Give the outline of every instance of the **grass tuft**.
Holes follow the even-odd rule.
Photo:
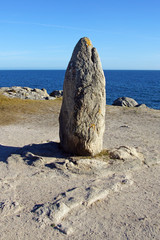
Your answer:
[[[96,155],[94,156],[97,158],[101,157],[102,158],[109,158],[110,156],[109,151],[106,149],[103,150],[99,153]]]

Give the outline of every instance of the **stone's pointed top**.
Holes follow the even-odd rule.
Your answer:
[[[76,45],[73,52],[75,56],[76,55],[77,55],[79,51],[84,52],[91,52],[91,51],[93,47],[92,43],[90,39],[86,37],[84,37],[80,39]]]
[[[89,38],[85,37],[83,38],[81,38],[85,40],[87,46],[92,46],[92,44]]]
[[[84,37],[80,39],[76,45],[73,51],[71,59],[69,64],[68,67],[70,70],[70,64],[75,67],[76,65],[76,69],[80,69],[85,67],[86,71],[88,71],[88,69],[92,68],[92,64],[99,65],[99,67],[98,66],[95,68],[102,68],[99,56],[95,47],[94,48],[90,39],[86,37]]]
[[[93,47],[92,43],[90,39],[86,37],[81,38],[78,42],[77,45],[80,43],[80,44],[88,46],[92,46]]]

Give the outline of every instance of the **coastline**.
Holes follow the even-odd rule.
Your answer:
[[[134,99],[140,104],[146,104],[149,108],[160,109],[159,95],[160,85],[159,86],[160,80],[160,71],[149,70],[104,70],[106,81],[106,88],[107,96],[106,101],[108,105],[111,105],[113,101],[119,97],[126,96]],[[40,89],[45,88],[49,94],[54,90],[58,90],[63,89],[63,83],[65,74],[65,70],[36,70],[28,71],[30,70],[3,71],[3,69],[0,73],[0,87],[9,86],[18,86],[34,88],[38,88]]]

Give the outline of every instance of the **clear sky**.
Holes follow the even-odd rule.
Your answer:
[[[160,70],[160,0],[82,0],[78,1],[68,0],[3,0],[0,5],[0,69],[66,69],[75,45],[81,37],[89,37],[94,45],[97,49],[101,59],[103,69],[155,69]]]

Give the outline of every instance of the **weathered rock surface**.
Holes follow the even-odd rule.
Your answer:
[[[149,108],[144,104],[139,104],[134,107],[136,107],[144,109]]]
[[[59,98],[63,96],[63,90],[54,90],[54,91],[50,93],[50,96],[57,98]]]
[[[102,150],[103,136],[105,125],[105,106],[106,102],[105,89],[105,79],[100,60],[97,51],[93,46],[91,42],[88,38],[81,38],[77,44],[74,50],[66,71],[63,89],[63,101],[59,119],[60,127],[60,140],[62,148],[67,152],[79,155],[94,155],[98,153]]]
[[[133,160],[137,158],[137,159],[142,160],[144,160],[143,155],[141,153],[137,152],[136,148],[127,146],[121,146],[118,148],[116,148],[109,151],[109,154],[111,158],[116,159],[125,160],[129,159]]]
[[[129,170],[138,169],[147,163],[145,162],[143,154],[139,152],[136,148],[127,146],[120,146],[120,147],[109,150],[104,150],[104,154],[100,154],[94,158],[86,158],[74,157],[70,157],[70,159],[63,159],[54,161],[50,166],[54,169],[60,170],[61,171],[67,174],[70,172],[76,174],[80,174],[101,177],[107,177],[111,174],[113,174],[116,172],[125,173]]]
[[[54,98],[50,96],[47,92],[47,90],[43,88],[44,89],[40,89],[34,88],[34,89],[27,87],[13,86],[15,87],[4,87],[0,88],[0,93],[1,93],[6,96],[12,98],[28,99],[35,100],[49,100],[54,99]]]
[[[138,105],[138,104],[134,99],[127,97],[121,97],[117,99],[113,102],[112,106],[113,105],[118,106],[130,107],[134,107]]]
[[[42,224],[51,224],[51,223],[62,232],[66,234],[69,234],[66,232],[70,232],[70,229],[63,229],[62,225],[61,224],[62,220],[72,211],[79,209],[81,207],[85,209],[87,207],[97,202],[105,199],[108,195],[120,190],[125,187],[132,184],[133,183],[131,179],[130,180],[130,175],[112,175],[109,179],[109,181],[106,181],[106,179],[98,179],[94,181],[93,181],[92,185],[85,187],[87,188],[77,187],[73,188],[66,191],[62,193],[55,197],[53,202],[50,202],[39,205],[35,205],[32,211],[33,212],[35,216],[35,220],[41,223]]]

